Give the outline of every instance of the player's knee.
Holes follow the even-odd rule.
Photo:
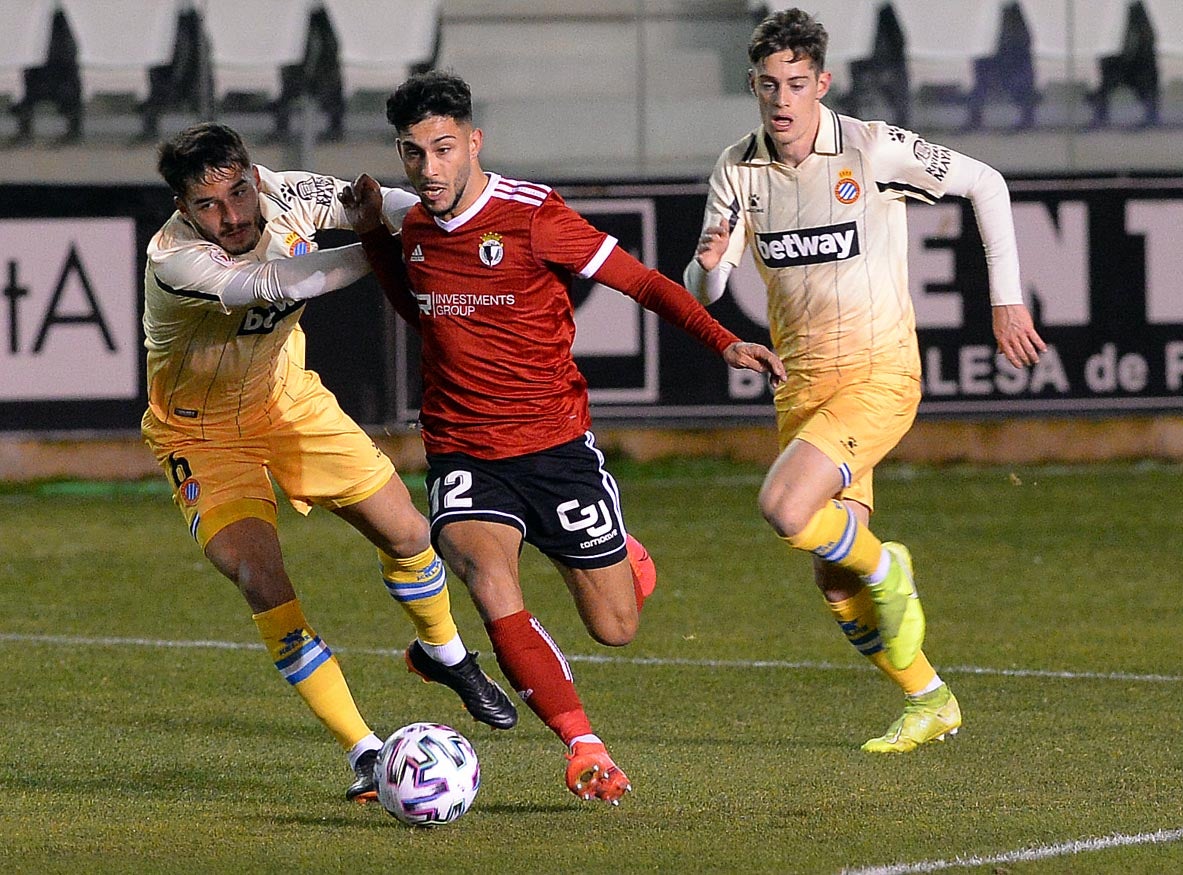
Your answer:
[[[232,567],[228,576],[235,584],[254,611],[268,610],[290,601],[294,596],[292,585],[282,567],[275,568],[245,559]]]
[[[631,616],[615,615],[610,618],[599,619],[594,623],[588,625],[588,630],[592,638],[598,643],[606,646],[615,647],[624,646],[632,642],[638,630],[638,619],[635,614]]]
[[[807,525],[813,513],[794,500],[789,492],[781,484],[766,482],[759,493],[758,501],[760,510],[764,518],[780,537],[787,538],[796,535]]]

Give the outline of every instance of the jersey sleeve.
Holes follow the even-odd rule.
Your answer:
[[[224,303],[222,295],[231,280],[243,269],[221,247],[211,243],[198,243],[150,253],[148,265],[160,287],[175,296],[178,301],[194,307],[210,307],[229,314],[231,308]]]
[[[531,224],[531,244],[535,258],[540,261],[560,267],[585,278],[591,276],[598,270],[617,243],[615,238],[595,228],[583,217],[569,207],[557,192],[550,191],[535,213]]]
[[[404,219],[409,209],[421,201],[418,196],[402,189],[396,188],[382,188],[382,210],[383,218],[388,228],[395,232],[400,230]]]
[[[946,194],[951,172],[959,161],[965,161],[965,156],[945,146],[929,142],[914,132],[884,123],[868,123],[868,152],[871,158],[874,178],[881,193],[888,197],[910,197],[932,204]]]
[[[384,295],[401,317],[416,331],[420,330],[420,312],[412,290],[403,257],[400,239],[384,227],[378,227],[359,235],[363,250]]]
[[[649,268],[617,246],[614,247],[595,274],[596,280],[627,295],[720,354],[729,346],[741,340],[714,319],[693,295],[655,269]]]
[[[728,153],[723,153],[716,164],[706,189],[706,208],[703,213],[703,231],[722,221],[731,235],[721,261],[737,268],[748,240],[748,222],[744,219],[743,200],[730,171],[732,166],[728,160]]]
[[[703,221],[702,230],[723,223],[728,229],[730,235],[727,246],[720,261],[735,267],[739,265],[746,245],[746,221],[742,203],[742,195],[732,174],[733,166],[728,159],[729,150],[721,155],[715,166],[709,179],[707,198]]]
[[[335,177],[302,171],[267,172],[276,179],[268,180],[264,175],[265,168],[260,168],[260,175],[265,184],[269,183],[277,192],[281,206],[287,205],[300,212],[301,216],[312,228],[321,229],[351,228],[338,195],[348,183]]]

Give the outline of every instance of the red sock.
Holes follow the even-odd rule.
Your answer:
[[[567,744],[577,736],[592,733],[591,726],[574,686],[571,670],[563,654],[537,619],[524,610],[487,623],[486,627],[502,672],[532,711]]]

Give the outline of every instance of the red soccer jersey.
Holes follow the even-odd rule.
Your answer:
[[[578,370],[571,352],[575,334],[574,309],[569,293],[573,275],[590,277],[602,269],[616,281],[610,282],[720,351],[737,338],[717,324],[684,290],[617,250],[615,238],[595,229],[547,186],[504,178],[489,172],[486,188],[470,209],[446,222],[431,216],[418,204],[409,211],[402,226],[402,247],[408,278],[418,301],[423,391],[419,417],[428,453],[461,452],[485,459],[507,458],[554,447],[582,435],[591,425],[586,380]]]
[[[416,205],[404,220],[402,235],[405,265],[420,305],[423,392],[420,415],[425,445],[429,453],[462,452],[483,458],[506,458],[540,450],[572,440],[590,428],[587,385],[570,354],[576,328],[569,292],[573,274],[591,276],[614,246],[615,239],[597,230],[565,204],[549,187],[489,175],[485,191],[467,211],[445,223]]]

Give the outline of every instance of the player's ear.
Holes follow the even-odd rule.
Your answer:
[[[474,159],[478,157],[483,144],[483,131],[479,128],[473,128],[470,137],[470,157]]]
[[[747,72],[747,80],[749,92],[754,95],[756,93],[755,86],[755,74],[753,69],[749,68]]]
[[[819,99],[825,96],[828,92],[830,88],[832,80],[832,74],[828,71],[823,71],[818,76],[818,97]]]

